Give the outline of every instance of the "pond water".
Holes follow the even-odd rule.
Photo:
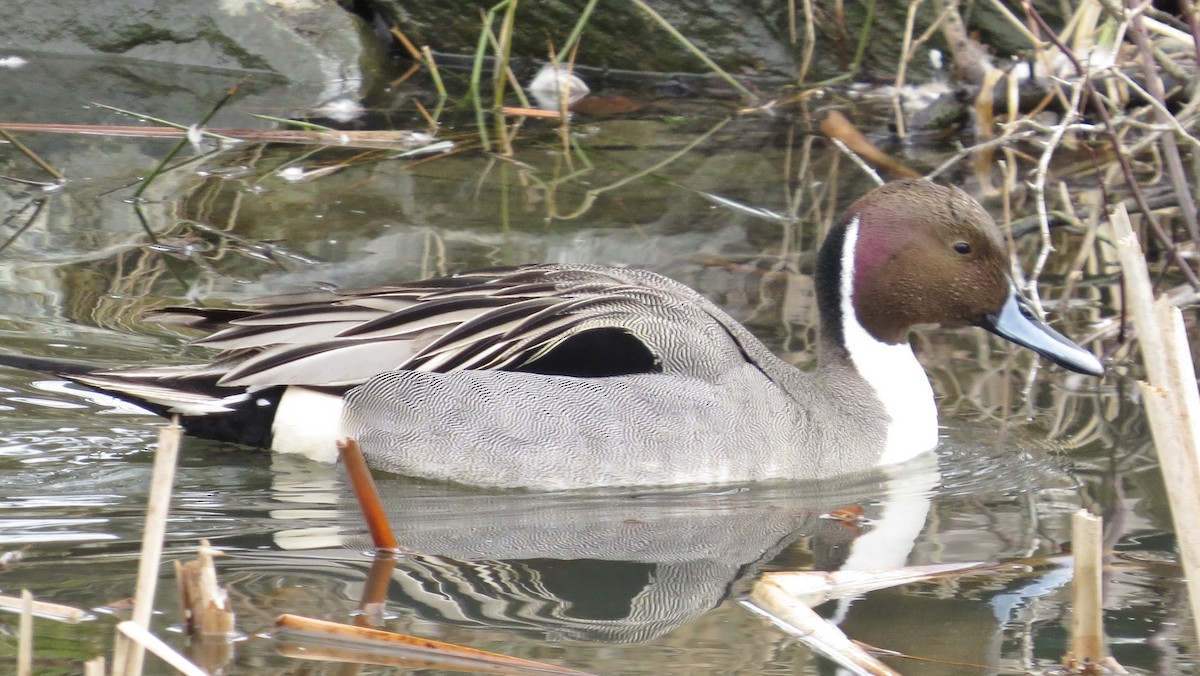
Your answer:
[[[944,428],[939,452],[885,472],[816,483],[538,494],[476,490],[384,476],[378,479],[400,539],[414,553],[395,562],[384,612],[386,628],[600,673],[833,673],[833,667],[738,603],[762,571],[843,568],[871,570],[938,562],[1017,561],[1021,567],[888,589],[817,607],[855,639],[912,657],[888,659],[905,674],[1007,673],[1053,669],[1068,649],[1070,515],[1083,506],[1106,518],[1105,626],[1115,658],[1135,673],[1196,673],[1196,647],[1161,478],[1134,385],[1137,367],[1119,363],[1102,381],[1064,373],[977,331],[926,331],[914,339],[938,393]],[[734,114],[728,103],[641,96],[636,112],[574,118],[565,155],[557,121],[526,120],[505,159],[480,152],[470,110],[448,110],[436,138],[456,141],[456,152],[418,159],[387,150],[244,144],[198,156],[190,148],[135,201],[132,191],[174,144],[172,140],[25,133],[23,140],[71,180],[60,190],[0,179],[0,241],[18,235],[0,254],[0,350],[113,365],[183,363],[206,358],[184,335],[138,321],[149,308],[192,303],[225,304],[274,292],[399,281],[487,266],[540,261],[617,264],[653,269],[703,291],[796,365],[811,368],[814,310],[808,273],[815,245],[835,214],[871,183],[799,114]],[[0,591],[94,609],[96,619],[73,626],[39,619],[35,649],[39,674],[78,673],[82,661],[111,650],[114,620],[132,592],[158,419],[53,377],[0,367],[0,551],[24,555],[0,572]],[[342,673],[343,667],[282,656],[266,633],[281,612],[349,622],[356,615],[372,561],[357,508],[336,468],[211,442],[186,440],[176,476],[166,558],[191,558],[202,537],[224,551],[217,571],[232,595],[242,639],[221,668],[231,674]],[[137,124],[90,101],[190,124],[240,75],[30,55],[27,68],[6,73],[5,122]],[[250,114],[293,115],[285,87],[255,81],[217,115],[215,127],[269,127]],[[1079,284],[1064,332],[1082,338],[1091,320],[1114,315],[1111,269],[1099,267]],[[366,125],[429,130],[411,101],[432,105],[428,91],[402,83],[381,94]],[[886,147],[913,166],[931,168],[954,155],[954,139],[924,138]],[[154,629],[184,651],[170,565],[163,567]],[[838,105],[888,144],[880,103],[850,95]],[[0,147],[0,175],[38,181],[46,177],[27,157]],[[16,616],[1,615],[0,653],[16,655]],[[973,190],[966,165],[941,178]],[[183,76],[194,84],[185,92],[160,84]],[[862,511],[861,522],[829,518],[843,510]],[[1111,354],[1116,344],[1097,340],[1086,347]],[[149,673],[167,669],[149,657]]]

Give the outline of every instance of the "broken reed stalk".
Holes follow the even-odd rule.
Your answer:
[[[175,561],[176,582],[183,623],[191,640],[189,653],[194,661],[209,673],[226,673],[233,656],[233,639],[235,635],[235,617],[227,591],[219,585],[212,556],[216,551],[207,540],[201,540],[197,559],[184,562]]]
[[[187,676],[209,676],[208,672],[198,667],[182,655],[177,652],[147,629],[132,621],[125,621],[118,624],[117,629],[120,635],[127,638],[129,643],[138,646],[139,653],[147,650],[167,663],[177,671]],[[114,675],[116,672],[116,664],[114,660]]]
[[[152,614],[169,509],[173,482],[182,432],[176,416],[168,426],[160,429],[152,474],[135,590],[132,623],[147,632]],[[118,635],[113,658],[113,675],[120,676],[131,674],[140,674],[144,655],[143,644],[126,638],[129,634],[121,631]]]
[[[354,438],[348,438],[337,443],[340,459],[348,476],[352,488],[364,517],[376,549],[400,553],[401,549],[392,530],[372,476],[358,445]]]
[[[21,599],[22,603],[19,624],[18,641],[17,676],[32,676],[33,613],[33,595],[27,590],[22,590]]]
[[[74,607],[33,600],[31,608],[34,616],[72,624],[92,619],[93,615],[86,611]],[[0,596],[0,609],[22,611],[25,602],[23,597]]]
[[[832,109],[821,121],[819,127],[821,132],[832,139],[840,141],[854,154],[850,156],[853,161],[860,158],[871,165],[897,177],[914,179],[922,177],[919,173],[875,146],[845,115],[838,111]]]
[[[854,643],[835,625],[823,618],[771,578],[765,576],[755,584],[748,600],[741,602],[743,606],[755,613],[764,617],[788,634],[802,640],[804,644],[840,665],[856,673],[878,676],[899,676],[899,674]]]
[[[384,622],[384,612],[386,608],[387,592],[391,582],[396,563],[397,553],[382,549],[376,551],[366,579],[360,601],[360,612],[355,618],[355,626],[368,627],[381,627]]]
[[[1064,666],[1074,673],[1085,673],[1104,662],[1102,578],[1102,519],[1089,513],[1086,509],[1081,509],[1072,516],[1072,554],[1074,562],[1073,588],[1073,610],[1071,620],[1071,637],[1070,652],[1064,658]]]
[[[557,674],[563,676],[588,676],[587,672],[428,639],[284,613],[276,619],[274,635],[278,652],[286,656],[319,661],[336,661],[385,665],[497,674]]]
[[[188,635],[193,637],[229,639],[234,633],[235,616],[227,592],[218,583],[213,557],[216,551],[207,540],[201,539],[196,560],[184,562],[175,561],[175,570],[181,610]]]
[[[1169,499],[1184,575],[1187,582],[1194,629],[1200,641],[1200,401],[1181,313],[1164,297],[1155,301],[1144,255],[1122,204],[1113,207],[1110,219],[1115,231],[1117,248],[1126,283],[1126,307],[1131,312],[1149,382],[1139,383]]]

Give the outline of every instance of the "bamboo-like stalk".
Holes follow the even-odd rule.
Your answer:
[[[389,522],[375,483],[357,442],[352,437],[337,443],[340,460],[347,474],[372,538],[375,548],[392,552],[400,552],[400,547]]]
[[[173,481],[182,432],[177,419],[173,419],[170,425],[160,430],[152,474],[135,590],[132,623],[148,633],[153,608],[172,490]],[[127,632],[120,632],[113,658],[113,674],[118,675],[140,674],[144,655],[144,643],[125,639],[130,636]]]
[[[33,600],[32,605],[32,612],[34,616],[72,624],[92,619],[93,615],[87,611],[69,606]],[[23,597],[0,596],[0,609],[21,611],[25,602]]]
[[[1165,298],[1153,299],[1152,286],[1142,251],[1123,205],[1117,204],[1110,217],[1116,236],[1117,250],[1126,281],[1126,305],[1132,316],[1149,382],[1140,384],[1169,500],[1193,617],[1193,626],[1200,641],[1200,399],[1181,313]]]
[[[147,650],[164,661],[177,671],[187,676],[210,676],[207,672],[197,666],[153,634],[147,629],[132,621],[124,621],[117,626],[118,632],[129,639],[130,643],[137,646],[139,653]],[[117,666],[114,661],[114,673]]]
[[[176,582],[183,623],[191,640],[190,655],[197,664],[210,673],[225,673],[232,660],[235,616],[226,590],[219,585],[212,556],[216,551],[207,540],[201,540],[197,559],[185,562],[175,561]]]
[[[1073,591],[1073,609],[1071,621],[1071,650],[1063,663],[1070,669],[1080,672],[1104,661],[1102,579],[1102,519],[1082,508],[1072,516],[1072,554],[1074,562]]]
[[[281,654],[304,659],[327,661],[340,661],[497,674],[557,674],[563,676],[588,676],[586,672],[428,639],[284,613],[276,619],[275,630],[276,647]]]
[[[21,610],[19,622],[18,639],[17,676],[32,676],[33,613],[33,595],[27,590],[22,590],[21,597]]]

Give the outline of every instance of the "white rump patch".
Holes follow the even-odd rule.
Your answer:
[[[938,439],[938,417],[932,389],[927,376],[908,343],[890,344],[874,339],[859,322],[853,303],[856,246],[861,222],[857,216],[848,224],[841,261],[841,306],[843,339],[851,359],[860,374],[872,388],[890,419],[885,449],[878,464],[883,465],[903,462],[936,447]]]
[[[321,462],[332,463],[337,461],[338,455],[336,444],[343,436],[342,423],[343,397],[294,386],[286,388],[277,408],[272,426],[272,441],[271,450],[282,453],[294,453]]]

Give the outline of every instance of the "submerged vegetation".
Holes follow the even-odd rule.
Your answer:
[[[436,52],[391,14],[402,71],[365,111],[354,102],[335,102],[303,114],[246,115],[247,126],[280,125],[270,130],[211,126],[213,113],[237,111],[237,87],[198,120],[160,120],[101,101],[108,124],[0,121],[6,150],[0,257],[21,264],[69,254],[51,274],[69,281],[60,313],[74,322],[133,333],[140,312],[184,300],[223,303],[259,294],[262,281],[287,286],[379,282],[554,255],[567,260],[658,267],[716,297],[796,364],[812,360],[812,251],[838,212],[867,185],[900,176],[959,184],[986,203],[1009,238],[1017,281],[1038,305],[1112,366],[1101,397],[1090,398],[1035,365],[992,353],[985,339],[916,338],[947,412],[960,421],[984,421],[1030,443],[1067,477],[1076,501],[1106,517],[1105,546],[1123,543],[1128,490],[1154,502],[1159,464],[1141,428],[1140,400],[1125,377],[1143,374],[1130,309],[1153,293],[1175,308],[1195,305],[1200,284],[1197,270],[1200,101],[1196,8],[1185,1],[1174,16],[1153,7],[1075,0],[1067,14],[1047,20],[1038,5],[914,0],[904,6],[894,63],[872,62],[869,49],[883,18],[875,0],[852,7],[788,0],[779,11],[796,66],[791,78],[710,55],[647,1],[627,7],[697,67],[694,74],[618,71],[586,60],[589,31],[607,4],[589,0],[538,54],[514,53],[534,9],[519,0],[503,0],[474,16],[473,53]],[[387,623],[387,590],[395,561],[381,555],[361,596],[355,627],[324,627],[289,614],[271,594],[234,600],[252,613],[245,634],[266,631],[278,616],[277,651],[290,657],[513,673],[582,673],[497,655],[459,653],[442,643],[405,661],[386,651],[415,649],[361,627]],[[882,511],[884,480],[873,478],[855,490],[833,487],[786,525],[717,587],[762,609],[782,577],[755,588],[758,573],[796,558],[817,566],[821,529],[837,549],[873,527],[863,509]],[[914,568],[897,578],[849,579],[847,590],[820,590],[829,599],[904,582],[940,599],[1010,587],[1060,567],[1056,546],[1067,538],[1054,514],[1029,529],[995,567]],[[63,146],[39,147],[49,133],[143,143],[158,155],[87,186]],[[1001,16],[1012,54],[980,42],[970,31],[971,12],[985,7]],[[241,671],[225,634],[218,650],[194,637],[192,659],[213,673]],[[572,652],[541,641],[512,639],[500,652],[575,666]],[[1185,653],[1197,648],[1182,603],[1173,603],[1158,635]],[[86,208],[121,201],[116,232],[69,232]],[[1132,296],[1126,232],[1123,213],[1143,246],[1150,291]],[[538,625],[517,610],[497,625],[543,631],[583,643],[600,626]],[[959,475],[933,479],[951,505],[968,501],[976,465],[959,464]],[[414,549],[408,566],[466,577],[473,568]],[[1177,445],[1195,448],[1182,404],[1165,404]],[[138,353],[145,358],[177,357],[184,338],[171,333]],[[695,617],[684,613],[678,623],[621,633],[605,624],[614,641],[654,638]],[[1158,387],[1184,395],[1195,381],[1176,342],[1175,385]],[[35,607],[30,601],[25,615],[94,621],[71,607]],[[989,629],[1034,644],[1051,633],[1029,619],[1029,627]],[[1069,653],[1057,653],[1006,662],[1015,669],[1040,669]],[[756,646],[785,665],[808,660],[787,656],[780,637]],[[563,509],[587,512],[625,514],[599,497]],[[843,646],[841,662],[874,674],[880,667]],[[1076,648],[1070,668],[1100,670],[1095,645],[1083,656]],[[316,631],[324,658],[286,639]],[[27,553],[15,548],[0,562],[0,585]],[[153,597],[142,593],[134,624],[148,628]],[[1190,553],[1194,528],[1180,520],[1171,534]],[[31,321],[17,316],[0,323],[6,337],[22,334]],[[192,534],[166,543],[175,559],[197,544]],[[587,669],[629,663],[598,650]],[[150,646],[155,639],[122,622],[121,635]],[[22,669],[42,655],[36,635],[33,653],[13,649]],[[99,351],[119,357],[122,340],[99,338]],[[951,522],[960,515],[939,504],[929,520]],[[436,633],[419,617],[406,619],[411,633]],[[1197,669],[1187,656],[1148,663]],[[1176,516],[1198,498],[1172,494]],[[662,495],[674,511],[698,498]],[[772,493],[757,520],[769,521],[777,511]],[[981,358],[964,377],[964,347]],[[446,191],[437,197],[413,175],[427,177]],[[1016,474],[1001,483],[1015,493],[1026,488]],[[229,601],[206,579],[202,596]],[[1183,318],[1195,354],[1195,319]],[[434,500],[418,485],[414,490],[420,507]],[[529,575],[547,586],[554,576],[539,569]],[[1022,502],[1011,514],[1042,513]],[[472,638],[442,627],[442,638]]]

